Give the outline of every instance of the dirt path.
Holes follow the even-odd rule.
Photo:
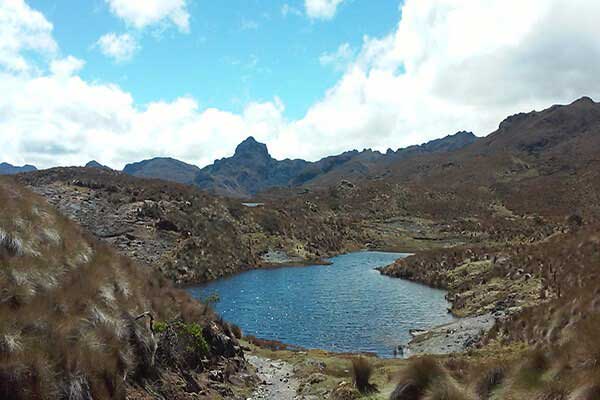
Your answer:
[[[302,399],[297,394],[299,383],[298,379],[294,377],[292,365],[283,361],[273,360],[253,355],[251,355],[246,358],[256,369],[261,382],[251,397],[252,400],[258,400],[262,399],[267,400],[275,399],[280,400],[293,400]]]

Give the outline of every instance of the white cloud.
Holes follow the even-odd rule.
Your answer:
[[[111,12],[122,19],[128,24],[140,29],[153,25],[160,24],[173,24],[182,32],[189,32],[189,22],[190,16],[187,7],[187,0],[105,0],[109,5]]]
[[[332,19],[337,11],[337,7],[344,1],[342,0],[305,0],[305,8],[307,16],[313,19],[320,19],[325,20]]]
[[[119,35],[115,33],[109,33],[100,37],[96,43],[96,44],[104,55],[113,59],[117,62],[121,62],[130,60],[139,48],[139,46],[135,38],[131,35],[127,33]]]
[[[302,16],[302,11],[301,11],[297,8],[288,4],[289,3],[285,3],[282,7],[281,9],[281,13],[285,18],[286,16],[291,15]]]
[[[319,61],[321,65],[326,66],[330,66],[337,70],[345,70],[349,64],[353,61],[354,55],[354,51],[348,42],[340,45],[336,51],[331,53],[326,52],[321,54]]]
[[[312,160],[349,149],[369,147],[382,150],[413,144],[465,129],[484,135],[493,131],[504,117],[517,112],[544,108],[556,103],[567,103],[585,94],[600,101],[600,83],[596,77],[600,67],[600,24],[600,4],[594,0],[485,0],[407,0],[402,11],[403,18],[393,32],[381,38],[366,38],[340,80],[298,120],[286,120],[284,103],[276,98],[271,101],[248,104],[240,114],[199,106],[199,100],[185,96],[170,102],[155,102],[142,106],[136,104],[132,95],[115,85],[85,81],[75,73],[83,64],[68,58],[50,64],[51,75],[0,69],[0,160],[20,164],[27,162],[43,167],[55,165],[80,165],[91,159],[119,168],[128,162],[166,154],[201,166],[231,154],[237,143],[250,134],[265,142],[276,157],[302,157]],[[15,41],[14,30],[1,23],[0,37]],[[31,48],[24,45],[11,53],[28,63],[22,51]],[[48,46],[40,46],[39,51],[46,54]]]
[[[51,61],[50,65],[50,69],[51,73],[55,76],[62,77],[69,77],[73,75],[77,72],[82,69],[85,64],[85,62],[72,56],[69,56],[63,59],[58,59]]]
[[[23,50],[32,50],[51,55],[57,51],[57,45],[52,36],[53,26],[41,13],[32,9],[22,0],[6,0],[0,2],[0,67],[11,71],[22,72],[31,68],[32,66],[21,53]]]

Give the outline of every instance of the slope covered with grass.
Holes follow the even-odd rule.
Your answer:
[[[214,315],[208,308],[190,299],[186,293],[172,288],[166,281],[99,242],[52,208],[41,198],[18,185],[9,178],[0,178],[0,399],[90,399],[125,398],[126,393],[138,388],[138,393],[171,393],[170,398],[177,398],[177,390],[165,377],[191,382],[202,382],[199,377],[180,378],[183,367],[191,374],[203,372],[217,355],[232,358],[240,354],[229,335],[223,331],[223,323],[214,322]],[[223,354],[229,349],[231,354]]]

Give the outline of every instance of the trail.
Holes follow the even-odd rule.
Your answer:
[[[251,398],[253,400],[275,400],[298,400],[304,398],[296,394],[300,383],[294,376],[292,365],[286,362],[273,360],[253,355],[248,355],[247,359],[257,370],[260,381],[259,387],[255,390]]]

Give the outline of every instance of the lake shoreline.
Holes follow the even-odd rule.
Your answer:
[[[205,284],[188,287],[189,291],[197,298],[218,292],[221,299],[216,308],[223,318],[241,326],[247,335],[277,340],[263,340],[270,343],[289,343],[294,346],[346,354],[377,354],[382,358],[392,358],[394,348],[405,346],[410,341],[409,330],[413,328],[433,329],[440,324],[453,322],[455,318],[446,313],[450,305],[445,298],[446,292],[420,283],[403,280],[389,279],[376,271],[376,267],[383,267],[412,253],[381,252],[369,248],[325,260],[331,267],[319,268],[307,268],[300,272],[295,272],[296,267],[307,267],[303,264],[282,265],[271,265],[264,268],[249,270],[246,277],[240,279],[240,274]],[[285,293],[286,303],[269,300],[270,292],[278,292]],[[296,323],[287,321],[293,315],[305,323],[295,328],[283,328]],[[373,315],[371,304],[375,295],[378,299],[379,311]],[[303,282],[320,282],[317,286],[304,287]],[[285,283],[285,288],[279,288],[281,278]],[[270,319],[260,323],[266,314]],[[265,270],[279,271],[273,275]],[[324,292],[313,292],[313,287]],[[259,318],[255,321],[246,321],[250,318]],[[306,326],[311,326],[311,332],[307,331]],[[255,304],[258,298],[263,304]],[[306,300],[310,310],[305,309]],[[322,266],[323,263],[308,266]],[[365,301],[359,300],[366,295]]]

